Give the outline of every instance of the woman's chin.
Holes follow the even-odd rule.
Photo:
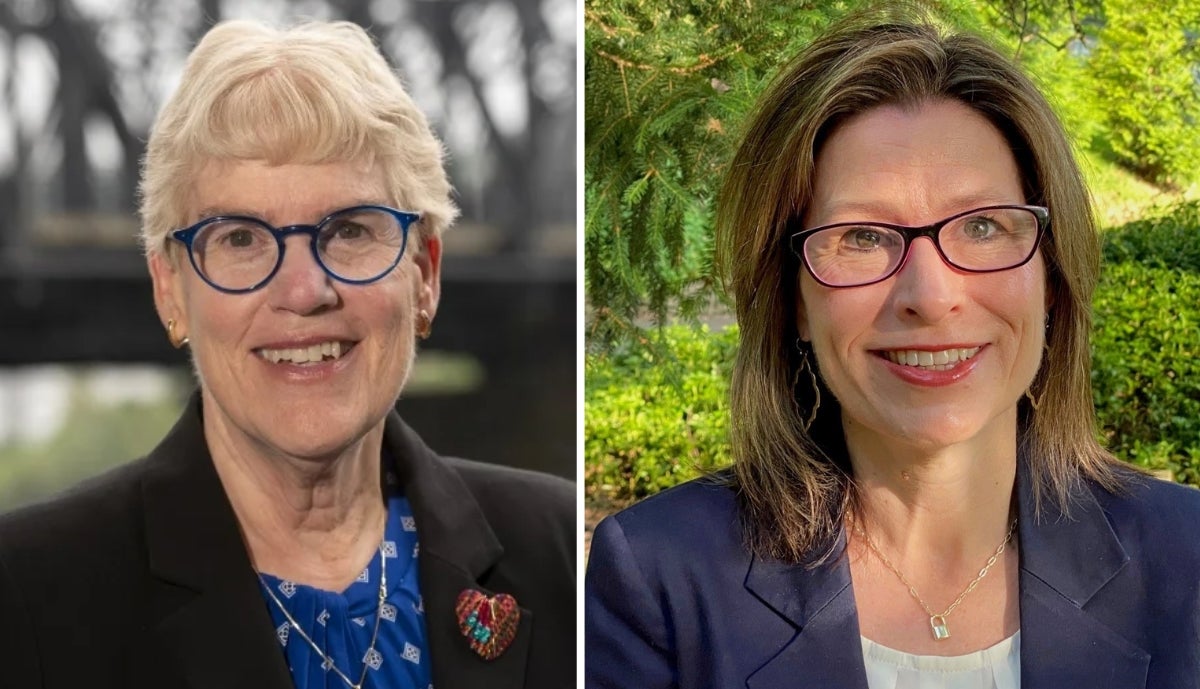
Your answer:
[[[1004,415],[988,417],[982,414],[959,411],[929,410],[923,413],[919,410],[910,410],[903,419],[899,419],[881,434],[889,437],[886,443],[909,448],[919,454],[933,455],[954,447],[960,447],[978,444],[984,449],[995,444],[1003,435],[1015,435],[1015,416],[1011,422]]]

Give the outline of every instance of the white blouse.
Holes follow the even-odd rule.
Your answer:
[[[930,656],[909,654],[888,648],[862,636],[862,644],[869,689],[1019,689],[1020,685],[1019,632],[987,649],[959,656]]]

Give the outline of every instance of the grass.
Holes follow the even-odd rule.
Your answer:
[[[1078,156],[1083,173],[1092,194],[1100,226],[1106,228],[1119,226],[1132,221],[1160,214],[1173,205],[1182,201],[1200,198],[1200,183],[1180,191],[1168,191],[1144,181],[1107,159],[1101,154],[1085,149]]]

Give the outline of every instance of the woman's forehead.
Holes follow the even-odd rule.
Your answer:
[[[1001,132],[980,114],[960,102],[946,100],[926,103],[916,107],[880,106],[849,119],[832,132],[816,159],[812,199],[805,217],[807,227],[846,220],[867,219],[904,224],[923,224],[973,207],[1003,203],[1019,203],[1024,201],[1019,172],[1011,148]]]
[[[294,163],[275,165],[259,160],[226,160],[211,162],[200,169],[194,178],[188,212],[196,218],[217,215],[251,215],[278,224],[315,221],[336,210],[354,205],[389,204],[390,200],[383,174],[376,166],[363,165],[360,161],[346,161],[314,164]]]

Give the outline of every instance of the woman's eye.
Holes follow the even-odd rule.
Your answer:
[[[240,229],[229,233],[226,238],[226,242],[231,246],[241,248],[252,246],[254,243],[254,234],[250,230],[244,229]]]
[[[331,228],[332,232],[330,234],[333,239],[350,240],[359,239],[368,233],[368,229],[360,224],[352,222],[343,222],[335,225]]]
[[[223,248],[232,249],[242,249],[254,247],[259,243],[260,239],[259,234],[253,229],[249,227],[239,227],[235,226],[219,230],[215,238],[217,245]]]
[[[990,218],[982,217],[975,217],[967,220],[964,226],[964,235],[970,239],[985,239],[1000,232],[1002,228]]]
[[[878,248],[882,242],[882,235],[878,230],[871,228],[855,228],[846,233],[844,237],[844,242],[853,248],[863,250]]]

